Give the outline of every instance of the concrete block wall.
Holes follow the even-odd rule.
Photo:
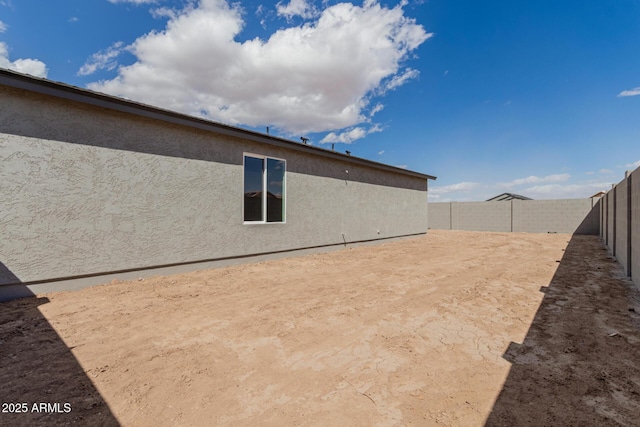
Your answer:
[[[601,225],[602,234],[605,245],[609,245],[609,194],[606,194],[602,199],[602,204],[603,217],[604,219]]]
[[[497,202],[474,202],[458,203],[452,204],[455,214],[455,207],[457,207],[457,217],[452,214],[452,225],[453,229],[479,231],[489,231],[508,232],[512,231],[511,226],[511,203],[495,201]]]
[[[598,199],[583,199],[533,200],[525,201],[521,200],[490,202],[465,202],[429,203],[429,228],[438,229],[508,232],[563,233],[590,234],[599,235],[599,208],[595,208]],[[449,212],[449,219],[445,218]]]
[[[627,189],[627,179],[623,179],[614,189],[615,209],[615,227],[616,231],[615,238],[616,257],[624,269],[626,274],[629,274],[629,265],[628,252],[629,246],[627,217],[629,212]]]
[[[558,200],[516,200],[512,201],[513,209],[513,232],[558,233],[577,232],[577,234],[597,234],[598,226],[598,212],[592,211],[595,201],[591,199],[562,199]]]
[[[438,229],[451,229],[451,204],[447,203],[429,203],[428,206],[428,224],[429,228]]]
[[[615,216],[615,205],[614,203],[615,195],[613,191],[607,192],[607,201],[606,205],[607,213],[607,218],[606,231],[607,235],[606,239],[607,245],[615,253],[615,222],[613,219]]]
[[[605,217],[606,209],[604,209],[604,203],[606,203],[606,196],[603,196],[598,203],[599,215],[600,220],[599,224],[606,224]],[[603,241],[605,240],[605,236],[604,227],[599,227],[599,236]]]
[[[628,183],[631,196],[630,204],[630,216],[629,220],[630,230],[630,242],[632,242],[630,253],[630,274],[632,279],[637,286],[640,287],[640,169],[636,169]]]
[[[601,217],[603,221],[602,228],[604,232],[601,236],[605,245],[611,253],[623,267],[625,272],[640,289],[640,167],[633,172],[626,174],[625,178],[611,189],[603,199],[607,202],[602,204],[602,212]]]

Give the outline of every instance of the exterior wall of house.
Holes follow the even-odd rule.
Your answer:
[[[489,202],[465,202],[429,203],[430,214],[429,227],[435,229],[472,230],[477,231],[555,233],[599,234],[599,208],[594,209],[596,201],[592,199],[561,199],[557,200],[520,200]],[[450,214],[450,221],[445,217]]]
[[[420,234],[427,232],[427,183],[426,179],[241,139],[13,88],[0,87],[0,197],[2,204],[0,215],[0,285],[30,282],[202,261]],[[286,159],[286,223],[243,225],[243,153],[271,156]]]
[[[624,268],[625,274],[633,280],[640,289],[640,167],[633,172],[629,174],[604,196],[609,203],[603,204],[603,214],[604,222],[603,227],[606,231],[603,241],[610,252]]]

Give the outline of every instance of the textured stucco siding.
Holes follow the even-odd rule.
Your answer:
[[[508,202],[468,202],[464,203],[457,203],[458,213],[457,217],[458,223],[455,229],[464,230],[486,231],[507,232],[511,231],[511,204]]]
[[[427,180],[230,137],[4,87],[0,92],[0,195],[3,202],[0,218],[0,233],[4,241],[0,248],[0,283],[25,282],[287,250],[423,233],[427,230]],[[282,158],[286,161],[286,224],[242,225],[243,156],[245,152]]]
[[[616,185],[616,215],[615,219],[616,223],[616,235],[615,240],[616,254],[616,258],[623,268],[626,274],[629,274],[628,246],[628,227],[627,220],[629,205],[628,207],[627,190],[627,179],[625,179]]]
[[[444,229],[446,230],[451,229],[451,203],[428,203],[428,224],[429,228],[436,229]]]

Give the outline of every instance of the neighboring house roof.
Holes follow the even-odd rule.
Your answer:
[[[520,200],[532,200],[532,199],[521,195],[510,193],[504,193],[489,199],[486,201],[501,201]]]
[[[603,197],[606,193],[605,191],[601,191],[595,194],[590,197],[591,198]]]
[[[436,180],[435,176],[425,174],[341,153],[326,149],[308,145],[282,138],[219,123],[189,115],[152,106],[50,80],[23,74],[0,68],[0,85],[16,88],[100,107],[204,130],[274,146],[291,149],[338,160],[405,175],[426,179]]]

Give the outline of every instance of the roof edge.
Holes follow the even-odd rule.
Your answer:
[[[193,116],[110,95],[47,79],[24,74],[2,68],[0,68],[0,84],[15,88],[104,108],[190,127],[265,144],[298,151],[391,172],[435,181],[437,177],[357,157],[318,147],[302,144],[291,140],[216,122]]]

